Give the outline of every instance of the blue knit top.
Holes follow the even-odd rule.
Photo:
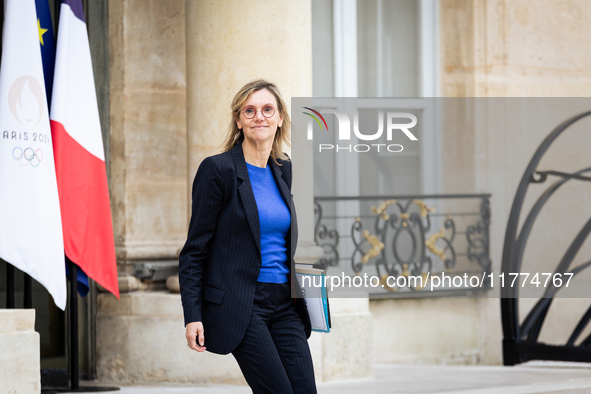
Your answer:
[[[275,283],[286,283],[289,279],[289,269],[287,265],[287,258],[286,237],[291,225],[291,216],[290,211],[281,195],[269,165],[263,168],[246,163],[251,184],[258,210],[260,227],[260,238],[262,263],[258,278],[258,282]]]

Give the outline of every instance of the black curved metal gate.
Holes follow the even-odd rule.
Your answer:
[[[503,356],[505,365],[513,365],[531,360],[591,361],[591,334],[578,345],[574,344],[591,318],[591,306],[581,318],[565,345],[548,345],[538,341],[539,334],[554,297],[560,288],[552,284],[546,288],[544,294],[530,311],[522,323],[519,323],[518,306],[519,286],[501,288],[501,307],[503,331]],[[568,173],[556,171],[537,171],[538,164],[550,146],[570,125],[591,114],[591,110],[577,115],[563,122],[550,133],[538,148],[530,161],[518,187],[508,221],[502,258],[502,273],[519,273],[526,244],[535,221],[543,206],[554,193],[567,182],[572,180],[591,181],[587,173],[591,172],[591,166],[574,173]],[[591,260],[574,268],[570,264],[591,231],[591,217],[579,232],[556,267],[554,274],[562,275],[571,273],[575,276],[591,264]],[[518,227],[520,215],[527,190],[531,183],[544,183],[549,176],[556,176],[560,179],[548,187],[537,200],[528,214],[519,232]]]

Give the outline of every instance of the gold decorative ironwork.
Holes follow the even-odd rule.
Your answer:
[[[399,288],[394,286],[390,286],[387,281],[388,277],[388,275],[384,274],[382,275],[381,275],[379,284],[385,289],[390,292],[395,292],[399,291]]]
[[[433,223],[429,219],[436,210],[435,206],[428,206],[425,200],[438,198],[435,196],[405,196],[400,199],[383,199],[371,208],[371,220],[374,221],[375,230],[366,227],[370,218],[363,219],[359,216],[348,217],[356,222],[351,226],[351,238],[356,249],[350,254],[353,265],[354,275],[361,276],[365,265],[369,268],[373,258],[382,290],[387,292],[421,291],[425,293],[428,289],[430,277],[426,270],[431,268],[431,258],[424,256],[427,251],[432,258],[442,259],[444,266],[443,271],[454,271],[458,244],[453,243],[456,233],[456,226],[453,216],[444,211],[440,216],[445,221],[440,230],[433,229]],[[480,217],[477,223],[468,226],[465,232],[468,239],[467,255],[470,262],[476,262],[482,267],[489,267],[490,263],[488,247],[489,239],[490,208],[488,198],[483,196],[480,211],[472,214]],[[336,247],[339,241],[338,233],[335,228],[331,237],[330,250],[325,250],[325,255],[334,255],[333,260],[324,259],[324,265],[332,265],[331,261],[339,261],[338,251]],[[326,225],[322,221],[322,212],[320,204],[316,201],[317,213],[315,238],[328,238]],[[396,250],[404,245],[405,249],[411,248],[410,260],[401,262]],[[412,241],[410,246],[399,239],[398,234],[407,231]],[[359,197],[359,200],[372,200],[376,197]],[[392,253],[385,253],[386,249],[385,245],[392,249]],[[465,242],[458,245],[463,249]],[[391,211],[389,205],[396,205]],[[418,262],[414,256],[419,256]],[[377,233],[372,235],[372,230]]]
[[[361,258],[361,262],[365,264],[369,262],[369,259],[378,256],[384,247],[384,244],[375,236],[371,234],[368,230],[364,230],[363,233],[364,238],[372,245],[372,248],[368,250],[366,254]]]
[[[383,202],[377,208],[374,206],[371,207],[372,213],[380,215],[385,220],[389,220],[390,216],[386,213],[388,206],[399,203],[396,199],[391,199]],[[435,207],[430,208],[421,200],[417,199],[413,199],[412,202],[420,208],[420,217],[427,217],[429,213],[435,212]],[[407,223],[410,218],[410,213],[404,212],[399,215],[402,221],[402,227],[407,227],[409,223]]]
[[[376,214],[381,215],[384,220],[388,220],[389,216],[386,212],[388,206],[397,203],[397,199],[391,199],[385,201],[376,208],[373,205],[371,208],[372,212]]]
[[[425,242],[425,246],[433,253],[439,257],[442,261],[446,261],[446,255],[443,249],[439,248],[436,244],[437,240],[444,237],[445,235],[445,229],[441,228],[439,232],[432,234]]]
[[[422,200],[415,199],[411,201],[420,208],[420,216],[424,218],[428,216],[429,213],[434,213],[435,211],[435,207],[433,207],[429,208]]]
[[[427,287],[427,281],[428,273],[424,272],[421,273],[423,286],[418,286],[413,289],[417,290],[421,290]]]
[[[419,290],[421,290],[427,286],[427,282],[426,284],[428,274],[426,272],[422,272],[421,275],[422,279],[421,284],[422,282],[423,286],[419,286],[413,288]],[[408,278],[411,274],[411,273],[408,269],[408,264],[404,262],[403,266],[403,270],[400,275],[405,277]],[[408,281],[408,286],[410,286],[410,281]]]
[[[403,227],[407,227],[408,225],[408,221],[410,218],[410,214],[408,213],[402,213],[401,212],[400,217],[402,220],[402,225]]]
[[[409,264],[405,263],[403,265],[403,270],[400,275],[406,277],[410,276],[410,271],[408,271],[408,265]]]

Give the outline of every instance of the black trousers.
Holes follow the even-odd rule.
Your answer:
[[[242,341],[232,353],[238,363],[247,382],[255,394],[264,393],[285,394],[298,393],[313,394],[317,392],[315,382],[312,360],[305,333],[304,326],[296,310],[290,295],[290,283],[279,284],[258,282],[255,294],[253,309],[248,329]]]

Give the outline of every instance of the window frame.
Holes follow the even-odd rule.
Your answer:
[[[438,40],[439,22],[439,0],[419,0],[419,62],[420,66],[419,89],[420,97],[403,99],[404,107],[400,107],[401,99],[395,99],[391,106],[397,110],[417,109],[422,111],[423,141],[420,146],[421,178],[421,194],[441,194],[441,145],[439,128],[440,122],[440,112],[436,106],[427,105],[426,98],[440,97],[439,58],[439,44]],[[333,0],[333,89],[334,99],[325,98],[325,107],[340,108],[340,97],[358,97],[357,34],[357,0]],[[337,191],[346,195],[359,195],[359,160],[345,160],[337,155],[336,169],[343,169],[336,173],[336,179],[348,179],[346,187],[337,182]],[[388,101],[385,97],[378,100],[368,98],[359,100],[364,103],[358,108],[388,108]],[[346,172],[346,176],[338,172]]]

